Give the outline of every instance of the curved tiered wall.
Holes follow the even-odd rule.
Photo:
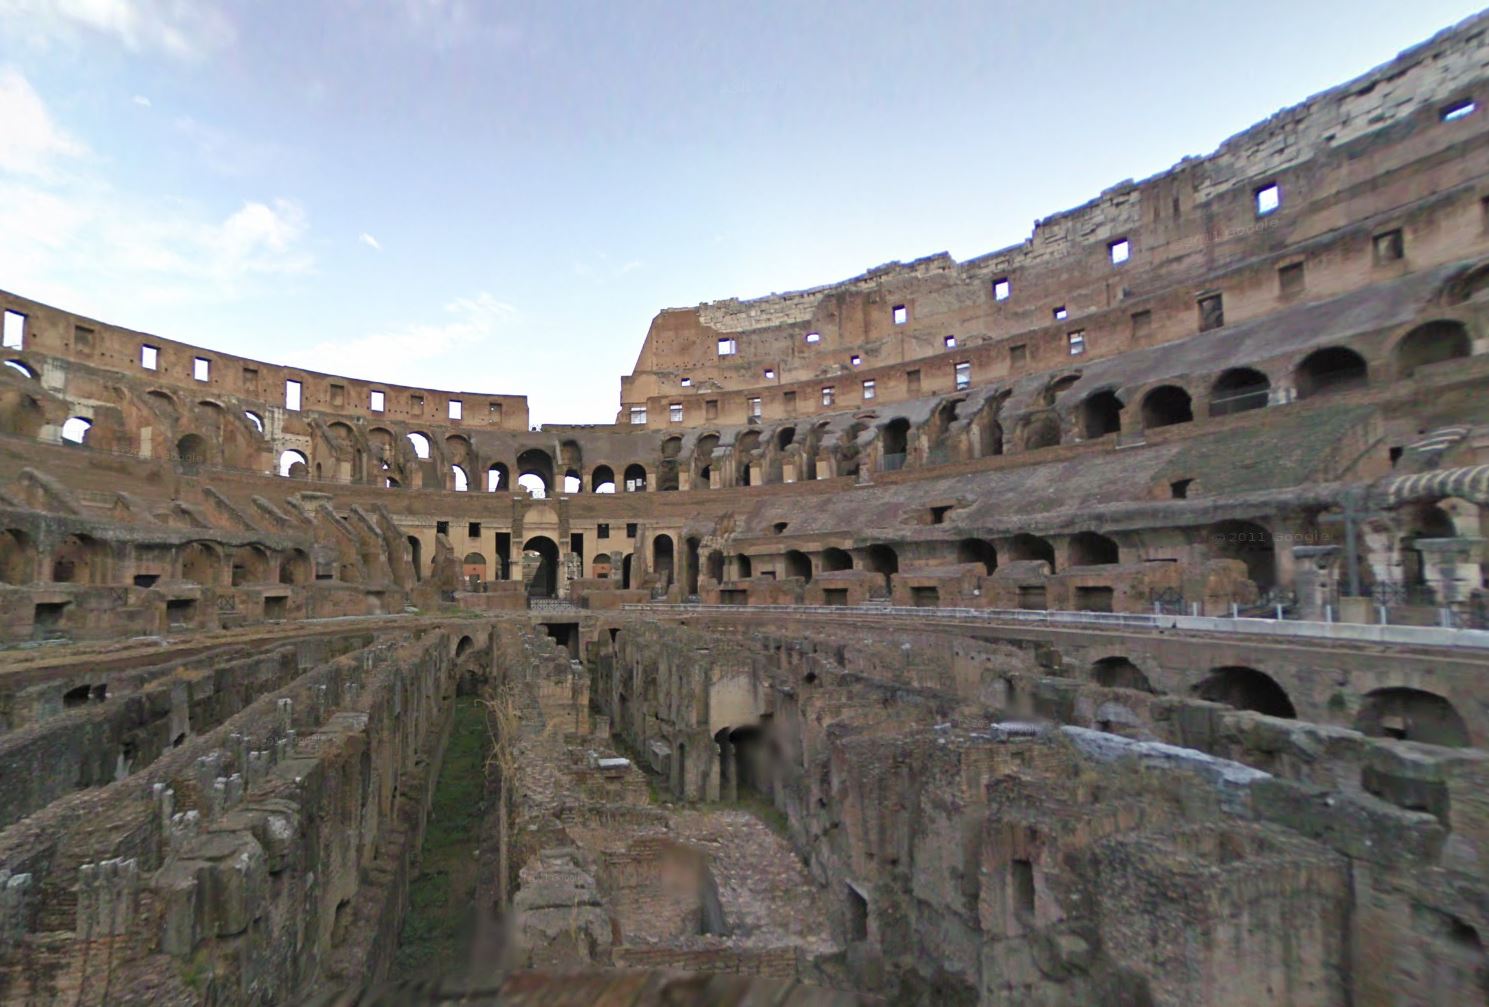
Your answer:
[[[1483,867],[1469,851],[1484,817],[1471,791],[1489,735],[1482,676],[1489,491],[1489,23],[1478,18],[1228,140],[1217,151],[1038,223],[1028,242],[961,263],[938,255],[807,291],[660,312],[622,389],[617,425],[529,427],[525,397],[414,388],[290,369],[134,332],[0,291],[6,331],[0,399],[0,642],[19,645],[167,636],[191,654],[279,633],[287,656],[232,699],[207,705],[168,683],[180,668],[102,657],[92,676],[27,651],[1,691],[0,996],[35,996],[97,982],[96,965],[65,965],[100,939],[67,914],[106,929],[124,961],[226,959],[247,918],[207,879],[241,843],[273,850],[274,814],[358,818],[365,849],[281,851],[295,874],[322,864],[341,888],[314,895],[317,949],[295,943],[293,900],[265,881],[264,939],[215,994],[240,1003],[354,977],[393,943],[423,807],[274,789],[300,733],[338,731],[318,752],[361,744],[384,761],[380,787],[438,761],[457,677],[543,684],[507,622],[540,625],[591,666],[594,700],[632,751],[682,799],[714,798],[750,783],[788,815],[789,836],[833,901],[833,947],[811,958],[731,944],[732,968],[916,996],[1000,1004],[1067,981],[1069,1002],[1241,1003],[1237,989],[1286,975],[1292,1003],[1378,1003],[1400,976],[1359,962],[1393,924],[1352,918],[1345,877],[1373,859],[1339,836],[1409,835],[1384,871],[1431,973],[1413,991],[1482,991]],[[1062,931],[1062,914],[1100,888],[1101,869],[1159,880],[1109,849],[1059,882],[1038,848],[1067,807],[994,842],[999,801],[1040,803],[1006,775],[967,818],[917,804],[916,822],[952,832],[988,815],[980,870],[1013,871],[995,923],[943,890],[908,905],[906,876],[866,860],[857,840],[825,838],[832,815],[874,819],[873,801],[808,777],[809,751],[850,790],[891,742],[948,790],[957,786],[924,737],[954,721],[959,758],[1053,774],[1183,745],[1223,811],[1247,821],[1218,839],[1172,789],[1150,823],[1190,866],[1249,859],[1290,873],[1318,921],[1301,963],[1258,943],[1254,975],[1158,981],[1163,963],[1124,948],[1111,917]],[[378,719],[339,722],[322,700],[385,710],[344,682],[310,683],[308,654],[332,617],[364,618],[336,654],[364,690],[418,711],[402,737]],[[131,876],[164,932],[154,945],[83,897],[104,863]],[[1123,776],[1116,790],[1094,799],[1077,783],[1057,801],[1103,803],[1103,837],[1140,827],[1123,809],[1152,782]],[[84,801],[120,801],[139,848],[121,852],[83,825]],[[775,776],[741,762],[767,722],[803,760]],[[291,802],[259,822],[211,787],[236,777]],[[1063,724],[1066,733],[985,735],[962,720],[1020,715]],[[1021,987],[1005,978],[1041,939],[1072,960]],[[601,963],[724,968],[651,946]],[[172,818],[171,792],[235,837],[204,848],[200,824]],[[1309,806],[1308,786],[1350,794],[1355,821]],[[937,904],[936,941],[890,932]],[[456,655],[450,623],[480,615],[484,629]],[[826,738],[807,714],[837,716],[861,736]],[[580,857],[570,867],[617,899],[606,872]],[[411,660],[435,683],[416,696],[400,669]],[[996,943],[998,961],[980,959],[958,927]],[[351,912],[375,937],[348,945],[343,914]],[[903,704],[902,737],[873,708]],[[121,688],[151,714],[110,705]],[[926,665],[894,643],[915,633]],[[1329,748],[1326,770],[1297,753]],[[1299,787],[1267,790],[1249,771]],[[396,659],[389,634],[414,634]],[[1143,912],[1168,911],[1147,887]]]

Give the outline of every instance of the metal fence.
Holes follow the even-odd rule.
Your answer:
[[[1427,627],[1308,621],[1289,619],[1042,610],[1018,610],[884,606],[626,604],[623,610],[664,614],[716,613],[736,616],[747,613],[761,613],[879,619],[894,618],[943,623],[1033,624],[1086,629],[1164,630],[1320,639],[1334,641],[1480,649],[1489,650],[1489,630],[1448,626]]]

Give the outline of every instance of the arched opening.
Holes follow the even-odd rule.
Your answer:
[[[469,481],[468,476],[464,468],[459,465],[451,465],[452,488],[454,491],[461,492],[469,491]]]
[[[810,583],[812,576],[812,569],[810,559],[805,553],[798,550],[787,550],[784,555],[785,576],[800,578],[806,583]]]
[[[908,419],[897,418],[883,425],[880,438],[881,446],[882,467],[884,471],[896,471],[904,466],[907,454],[910,424]]]
[[[591,563],[591,577],[595,579],[609,579],[614,569],[614,563],[610,554],[602,551],[594,557]]]
[[[625,492],[644,492],[647,488],[647,474],[645,468],[637,463],[632,463],[625,468],[623,477]]]
[[[880,574],[883,578],[882,596],[887,595],[889,591],[892,577],[899,569],[897,552],[890,546],[883,544],[876,544],[868,547],[863,554],[863,569]]]
[[[577,471],[571,469],[565,472],[563,483],[563,493],[567,495],[574,495],[582,492],[582,481]]]
[[[35,380],[37,376],[36,372],[26,364],[21,361],[14,359],[6,359],[4,364],[16,372],[29,379]]]
[[[29,394],[10,390],[0,397],[0,432],[33,438],[37,436],[45,420],[44,412],[36,398]]]
[[[1264,591],[1276,585],[1276,567],[1275,552],[1271,531],[1254,522],[1233,520],[1221,522],[1211,528],[1209,536],[1211,554],[1217,557],[1241,560],[1246,566],[1248,578]]]
[[[674,544],[670,535],[660,534],[653,537],[652,548],[652,569],[658,580],[658,588],[664,592],[671,586],[675,579],[674,558]]]
[[[309,471],[307,458],[302,452],[292,449],[287,449],[281,453],[279,461],[279,475],[294,479],[308,479]]]
[[[1089,440],[1120,432],[1122,403],[1114,391],[1104,390],[1087,397],[1082,404],[1082,424],[1084,437]]]
[[[1093,532],[1080,532],[1070,539],[1069,548],[1070,565],[1077,567],[1115,564],[1119,563],[1119,545],[1109,537]]]
[[[92,420],[81,417],[71,417],[62,423],[61,436],[64,443],[79,445],[86,445],[88,433],[92,425]]]
[[[1368,380],[1367,364],[1361,355],[1345,347],[1327,347],[1314,351],[1301,361],[1294,372],[1294,382],[1299,400],[1316,395],[1345,391],[1365,386]]]
[[[622,560],[622,589],[630,589],[632,586],[632,554],[626,554]]]
[[[784,426],[775,434],[775,439],[777,450],[783,450],[794,442],[797,429],[793,426]]]
[[[682,448],[682,438],[677,436],[665,438],[661,445],[661,458],[657,472],[657,491],[675,491],[679,489],[680,456]]]
[[[1270,383],[1265,373],[1251,368],[1242,367],[1228,369],[1220,374],[1212,386],[1209,405],[1209,415],[1214,418],[1266,407],[1270,397]]]
[[[177,443],[177,455],[182,471],[189,474],[197,471],[208,462],[209,447],[206,439],[197,434],[191,433],[180,438]]]
[[[524,575],[528,597],[551,598],[556,596],[559,553],[556,543],[546,536],[536,536],[525,542],[523,547]]]
[[[232,551],[232,586],[239,587],[248,584],[265,584],[270,578],[270,554],[258,545],[244,545]]]
[[[518,473],[517,484],[528,491],[534,498],[545,498],[552,489],[554,484],[554,471],[552,459],[547,452],[536,448],[529,448],[520,453],[516,460]]]
[[[487,492],[505,491],[510,489],[510,479],[507,467],[502,463],[494,463],[487,468]]]
[[[1010,539],[1006,550],[1010,561],[1028,561],[1041,560],[1047,563],[1052,574],[1056,569],[1054,546],[1046,539],[1026,533],[1018,533]]]
[[[1034,417],[1027,422],[1023,435],[1024,450],[1039,450],[1059,445],[1061,438],[1060,424],[1056,416],[1047,411]]]
[[[1193,689],[1193,693],[1201,699],[1280,718],[1296,719],[1296,710],[1285,690],[1270,676],[1253,668],[1241,666],[1229,666],[1215,669]]]
[[[468,552],[462,560],[461,575],[462,583],[466,590],[474,592],[480,590],[482,584],[486,579],[486,561],[484,556],[477,552]]]
[[[700,540],[694,537],[690,537],[685,540],[685,593],[689,598],[698,595],[699,582]]]
[[[458,661],[475,648],[474,640],[468,634],[461,637],[457,643],[454,654],[455,657]]]
[[[426,434],[419,432],[410,432],[406,435],[413,448],[418,459],[425,460],[430,459],[431,443],[429,438]]]
[[[1149,391],[1142,400],[1141,409],[1143,429],[1153,429],[1193,421],[1191,398],[1187,391],[1177,385],[1163,385]]]
[[[606,465],[599,465],[591,472],[591,492],[598,494],[612,494],[616,492],[615,476],[612,469]]]
[[[186,544],[181,553],[181,579],[205,586],[215,586],[218,580],[219,556],[211,546],[198,542]]]
[[[253,411],[245,410],[243,415],[259,434],[263,434],[265,428],[263,417],[259,414]]]
[[[1397,343],[1394,352],[1395,366],[1400,377],[1409,377],[1419,368],[1455,359],[1469,357],[1472,351],[1471,340],[1466,328],[1460,321],[1438,320],[1426,323],[1412,330]]]
[[[974,538],[968,538],[957,542],[957,561],[964,564],[973,563],[981,564],[985,574],[992,574],[997,569],[998,561],[997,550],[992,543],[982,539]]]
[[[1146,675],[1126,657],[1116,656],[1099,659],[1093,664],[1091,673],[1094,681],[1102,687],[1128,689],[1150,693],[1156,692]]]
[[[823,550],[821,557],[821,571],[826,572],[846,571],[853,569],[853,562],[850,553],[840,548],[828,547]]]
[[[1400,541],[1400,549],[1403,583],[1412,588],[1423,588],[1426,584],[1426,565],[1423,553],[1417,544],[1420,539],[1437,539],[1457,537],[1458,533],[1452,519],[1444,509],[1436,504],[1423,503],[1411,508],[1405,532]]]
[[[1366,695],[1355,721],[1355,729],[1368,736],[1385,737],[1449,747],[1470,747],[1471,741],[1465,721],[1450,701],[1438,694],[1411,688],[1397,687],[1374,690]]]
[[[724,579],[724,556],[722,552],[716,549],[710,552],[707,559],[707,573],[710,580],[716,584],[721,583]]]
[[[98,584],[102,582],[103,572],[104,546],[97,540],[87,535],[73,534],[63,539],[53,551],[51,581],[58,583]]]
[[[307,584],[311,578],[311,565],[309,557],[302,549],[292,549],[281,556],[279,580],[283,585],[301,586]]]
[[[28,536],[20,530],[11,529],[0,533],[0,582],[16,585],[28,584],[33,581],[35,568],[35,553]]]

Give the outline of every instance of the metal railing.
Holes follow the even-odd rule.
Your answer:
[[[906,619],[944,623],[1014,623],[1090,629],[1163,630],[1305,638],[1334,641],[1480,649],[1489,650],[1489,630],[1442,627],[1403,626],[1243,617],[1041,610],[1020,610],[891,606],[763,605],[625,604],[622,610],[663,614],[717,614],[771,613],[845,618]]]

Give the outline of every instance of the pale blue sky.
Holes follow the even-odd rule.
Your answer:
[[[1116,181],[1150,175],[1317,91],[1364,71],[1477,9],[1445,0],[1245,3],[967,2],[478,2],[474,0],[0,0],[0,287],[204,347],[383,380],[530,396],[535,422],[609,422],[649,321],[659,308],[808,287],[943,250],[963,259],[1023,240],[1035,219],[1086,201]]]

